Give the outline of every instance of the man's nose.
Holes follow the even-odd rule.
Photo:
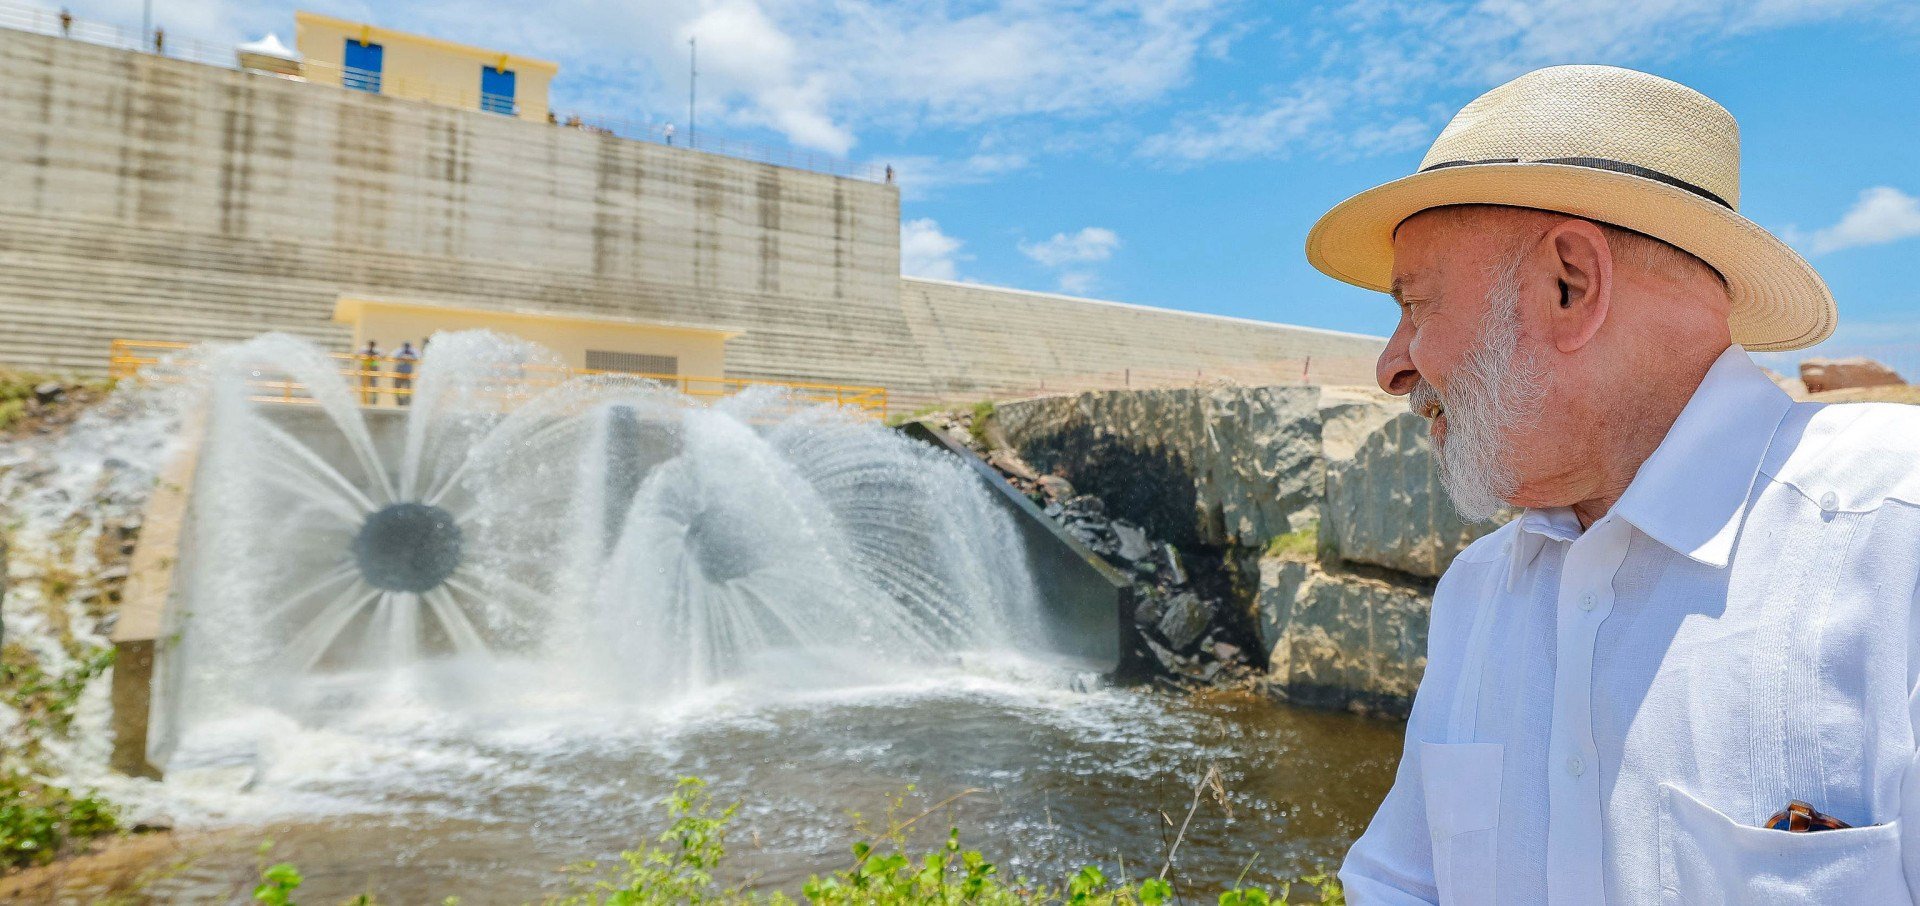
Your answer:
[[[1387,343],[1376,365],[1376,377],[1380,386],[1390,394],[1405,395],[1411,392],[1421,378],[1410,357],[1410,331],[1404,317]]]

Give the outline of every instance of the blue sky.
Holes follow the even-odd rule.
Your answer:
[[[1378,334],[1392,329],[1392,306],[1382,297],[1326,280],[1305,264],[1300,248],[1313,219],[1344,196],[1411,171],[1433,136],[1455,109],[1491,86],[1538,65],[1591,61],[1642,68],[1695,87],[1729,107],[1743,127],[1743,212],[1806,252],[1832,285],[1841,307],[1841,331],[1820,352],[1874,354],[1920,374],[1920,13],[1910,0],[1687,0],[1605,3],[1582,0],[1359,0],[1319,3],[1189,0],[556,0],[540,7],[441,0],[435,2],[155,0],[156,18],[174,34],[223,41],[289,31],[295,6],[545,57],[561,63],[555,107],[635,120],[685,122],[686,37],[700,38],[702,129],[896,166],[903,188],[903,268],[911,273]],[[77,14],[137,24],[139,0],[89,0],[71,5]]]

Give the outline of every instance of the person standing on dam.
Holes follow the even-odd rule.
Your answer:
[[[413,376],[419,357],[411,345],[410,341],[403,341],[401,349],[393,356],[395,373],[393,381],[396,404],[402,407],[410,406],[411,401]]]
[[[359,359],[359,375],[363,405],[374,405],[377,401],[379,393],[379,376],[382,364],[382,359],[375,341],[370,339]]]
[[[1310,230],[1306,256],[1324,274],[1394,296],[1401,317],[1377,365],[1379,383],[1430,420],[1442,481],[1463,517],[1485,520],[1512,506],[1515,517],[1459,555],[1433,593],[1428,656],[1393,786],[1339,872],[1350,903],[1909,903],[1920,888],[1920,763],[1914,693],[1920,670],[1920,409],[1890,404],[1794,403],[1746,352],[1806,348],[1833,333],[1837,310],[1823,279],[1795,251],[1740,214],[1738,127],[1730,113],[1697,91],[1648,74],[1603,65],[1535,70],[1470,102],[1438,136],[1417,172],[1339,203]]]

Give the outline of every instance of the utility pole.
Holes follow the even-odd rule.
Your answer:
[[[695,147],[697,131],[695,115],[696,109],[697,63],[697,37],[689,36],[690,58],[689,81],[689,104],[687,138],[687,146],[691,148]]]

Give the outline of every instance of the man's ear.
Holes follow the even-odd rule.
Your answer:
[[[1563,353],[1576,352],[1590,342],[1608,317],[1613,286],[1613,259],[1607,238],[1599,226],[1585,220],[1567,219],[1549,230],[1542,241],[1544,254],[1549,258],[1548,276],[1556,282],[1551,286],[1553,303],[1549,313],[1550,334],[1557,349]]]

